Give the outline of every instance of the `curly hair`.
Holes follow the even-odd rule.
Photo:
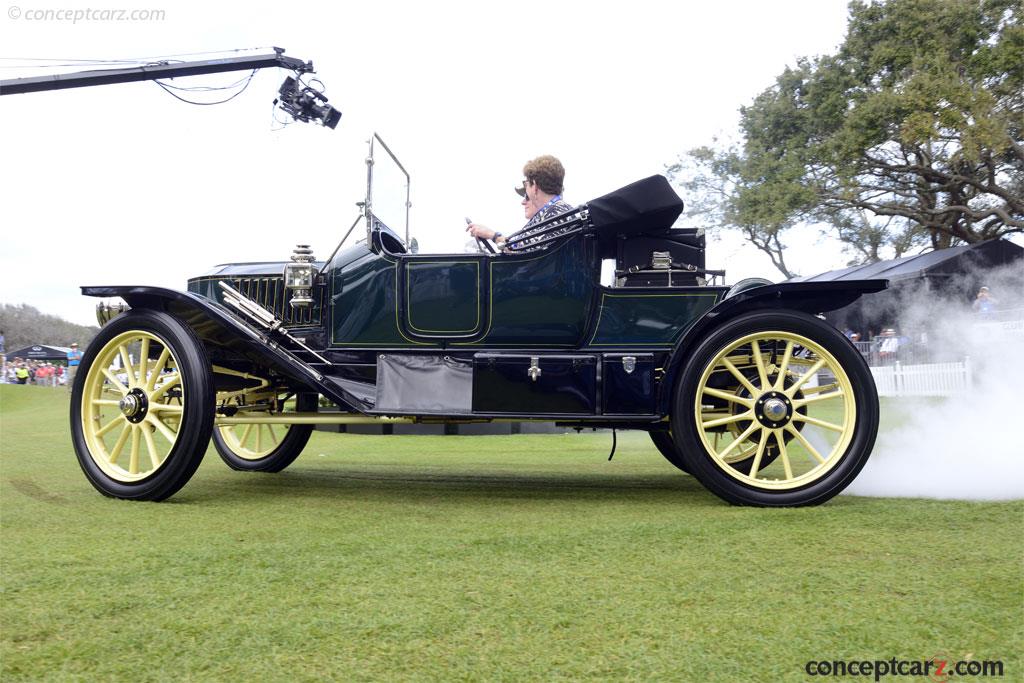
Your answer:
[[[553,195],[558,195],[562,194],[565,170],[562,164],[556,157],[549,155],[542,155],[526,163],[523,169],[524,178],[539,186],[543,192]]]

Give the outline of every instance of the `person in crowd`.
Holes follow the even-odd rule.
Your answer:
[[[994,314],[997,302],[992,296],[987,286],[981,286],[972,305],[973,310],[982,318],[992,318]]]
[[[67,379],[67,383],[69,387],[73,384],[74,378],[82,357],[82,352],[79,350],[77,342],[71,342],[70,349],[67,354],[67,364],[68,368]]]
[[[23,363],[19,363],[16,369],[16,379],[17,383],[22,385],[27,384],[30,377],[29,369],[26,364],[22,362]]]
[[[897,359],[899,348],[899,339],[894,328],[884,328],[879,339],[879,357],[884,362],[891,362]]]
[[[545,220],[571,211],[574,207],[562,199],[565,170],[562,164],[555,156],[544,155],[527,162],[523,169],[524,179],[521,186],[515,188],[516,193],[520,195],[527,221],[523,229],[531,227]],[[500,246],[507,241],[505,234],[482,225],[470,222],[466,229],[473,237],[492,240]]]

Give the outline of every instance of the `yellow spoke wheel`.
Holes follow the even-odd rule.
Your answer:
[[[301,454],[313,431],[313,425],[264,424],[254,422],[249,424],[220,426],[214,429],[213,438],[215,447],[223,461],[231,468],[242,471],[279,472],[286,468]],[[300,394],[296,400],[297,410],[305,412],[316,410],[316,394]],[[256,418],[272,414],[268,411],[246,411],[245,415],[250,415]]]
[[[223,443],[239,458],[252,461],[259,460],[271,454],[287,436],[291,426],[275,424],[251,424],[242,426],[230,426],[218,427],[218,434]]]
[[[867,460],[877,431],[878,409],[873,380],[861,356],[836,329],[812,316],[792,311],[767,311],[746,314],[724,324],[696,348],[678,383],[672,419],[673,433],[698,446],[687,453],[684,464],[710,489],[731,502],[761,505],[803,505],[826,501],[849,483]]]
[[[118,317],[103,328],[85,352],[73,388],[71,424],[73,441],[80,465],[92,484],[106,495],[124,498],[158,500],[169,496],[189,479],[203,456],[212,426],[212,397],[204,349],[188,328],[170,315],[149,311],[135,311]]]

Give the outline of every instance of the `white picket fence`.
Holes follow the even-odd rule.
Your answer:
[[[960,362],[937,363],[916,365],[903,365],[897,361],[894,365],[870,367],[875,381],[879,396],[901,397],[910,396],[951,396],[967,392],[972,384],[970,359],[966,358]]]

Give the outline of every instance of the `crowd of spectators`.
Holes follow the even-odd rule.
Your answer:
[[[82,359],[82,353],[79,349],[77,343],[72,342],[63,361],[56,361],[33,359],[26,359],[18,357],[8,358],[3,347],[4,340],[2,331],[0,331],[0,383],[13,384],[30,384],[50,386],[70,386],[74,379],[75,372]]]
[[[13,358],[9,360],[5,358],[0,369],[0,382],[10,384],[30,384],[50,386],[61,386],[67,383],[67,370],[64,364],[32,359]]]

